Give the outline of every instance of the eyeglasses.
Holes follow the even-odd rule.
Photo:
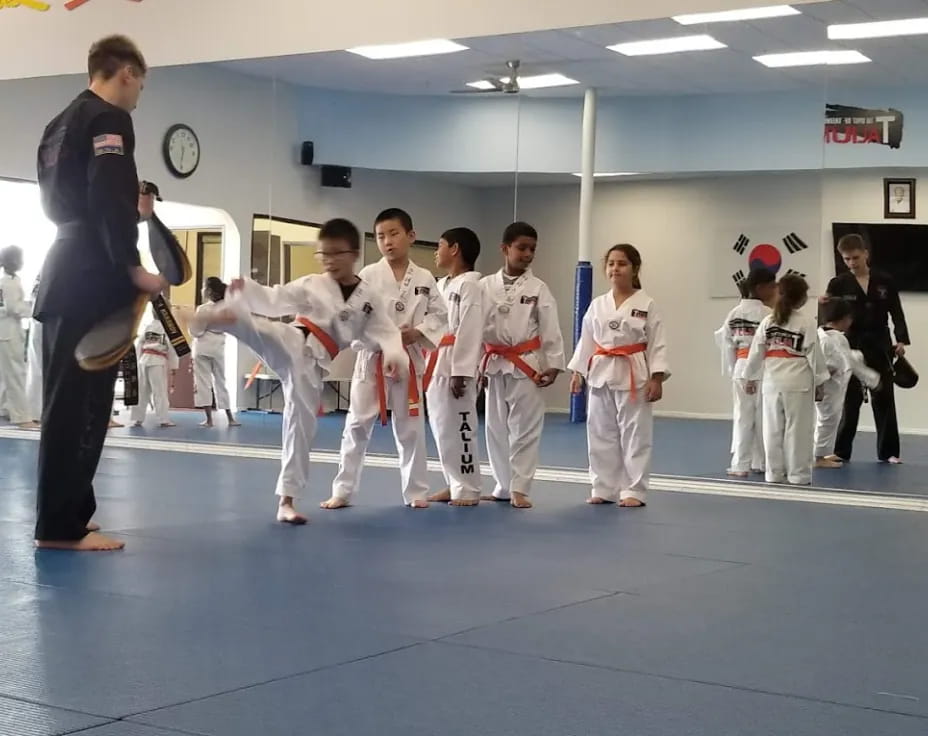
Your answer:
[[[337,257],[348,254],[353,253],[353,251],[349,249],[325,252],[321,251],[317,251],[314,256],[319,262],[334,259]]]

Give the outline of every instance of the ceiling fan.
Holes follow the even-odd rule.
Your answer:
[[[478,94],[493,93],[516,94],[520,92],[520,88],[518,74],[520,67],[520,60],[511,60],[506,62],[506,66],[509,71],[507,75],[502,76],[488,75],[482,81],[491,86],[484,88],[474,88],[451,90],[453,94]]]

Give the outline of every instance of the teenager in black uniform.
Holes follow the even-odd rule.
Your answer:
[[[143,88],[147,66],[135,43],[122,36],[112,36],[93,44],[88,57],[89,87],[47,125],[38,153],[38,177],[45,214],[58,226],[58,234],[43,267],[33,316],[43,324],[43,388],[44,406],[38,468],[37,546],[76,550],[105,550],[122,548],[123,542],[100,535],[91,520],[95,510],[93,480],[101,454],[111,410],[117,368],[95,372],[82,371],[73,354],[81,338],[104,317],[133,302],[139,291],[156,294],[166,286],[161,278],[142,269],[137,245],[139,217],[151,216],[152,196],[141,197],[134,158],[135,140],[131,116]]]
[[[880,387],[870,393],[877,434],[877,453],[879,461],[899,464],[900,444],[894,399],[892,362],[895,356],[902,356],[910,340],[898,292],[888,275],[870,271],[868,247],[861,235],[850,234],[840,238],[837,248],[849,270],[833,278],[827,287],[827,296],[844,299],[850,304],[853,315],[853,323],[847,334],[851,347],[861,351],[868,366],[881,374]],[[856,377],[851,377],[846,393],[843,413],[833,454],[845,461],[850,459],[865,390]],[[887,319],[891,317],[895,338],[893,343]]]

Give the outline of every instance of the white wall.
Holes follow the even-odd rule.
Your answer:
[[[807,244],[818,249],[822,268],[812,288],[819,293],[833,272],[831,221],[882,221],[882,170],[864,173],[810,173],[744,176],[703,179],[597,184],[594,211],[594,254],[597,259],[614,242],[632,242],[643,254],[642,284],[661,306],[667,322],[674,375],[667,385],[661,411],[676,415],[714,417],[730,416],[729,385],[720,373],[720,360],[712,335],[735,300],[710,298],[710,270],[717,265],[720,253],[732,246],[716,239],[721,224],[732,224],[749,233],[752,225],[781,217],[785,232],[797,220],[819,222],[818,240]],[[578,186],[521,188],[519,192],[519,217],[538,227],[540,237],[534,270],[538,276],[548,282],[558,302],[565,342],[571,344],[574,273],[576,262]],[[928,348],[918,327],[928,319],[928,294],[902,296],[914,345],[910,352],[915,367],[928,365]],[[905,394],[900,402],[900,426],[910,431],[928,432],[928,387],[924,384]],[[505,198],[484,192],[485,230],[498,235],[512,218]],[[547,395],[550,409],[566,410],[569,404],[565,380],[561,380]],[[486,274],[499,267],[499,255],[487,253],[478,265]],[[606,290],[604,275],[597,262],[594,294]]]

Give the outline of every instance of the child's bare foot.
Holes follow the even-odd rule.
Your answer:
[[[277,517],[277,521],[283,523],[295,525],[302,525],[307,523],[307,517],[297,512],[292,503],[282,503],[278,505]]]
[[[126,426],[119,422],[114,419],[110,419],[108,424],[108,428],[122,428]],[[141,423],[137,423],[137,426],[141,426]]]
[[[449,505],[459,507],[471,506],[475,506],[479,505],[480,499],[476,498],[465,498],[461,499],[453,499],[449,501]]]
[[[16,424],[17,428],[24,430],[36,430],[40,429],[40,423],[33,421],[23,422],[25,423]]]
[[[726,472],[729,477],[744,478],[748,477],[749,473],[746,471],[737,471],[729,469]]]
[[[433,502],[440,503],[444,503],[451,502],[451,493],[449,487],[443,490],[432,494],[428,497],[428,501]]]
[[[91,521],[86,526],[87,532],[97,532],[101,529],[100,525],[96,523]]]
[[[177,426],[176,424],[171,421],[166,421],[168,422],[162,422],[159,424],[159,428],[172,428]]]
[[[595,505],[602,504],[614,503],[615,502],[596,496],[592,496],[586,499],[586,503]]]
[[[228,422],[228,426],[231,427],[238,427],[242,426],[240,422],[234,419],[230,419]]]
[[[333,496],[320,504],[320,508],[331,510],[348,507],[352,504],[346,499],[338,496]]]
[[[631,508],[638,508],[643,507],[647,504],[635,498],[630,497],[620,500],[618,507]]]
[[[424,499],[417,499],[407,504],[410,508],[417,509],[422,509],[429,508],[429,501]]]
[[[511,495],[510,503],[512,507],[524,509],[532,508],[534,506],[525,494],[514,492]]]
[[[839,461],[833,460],[823,457],[816,459],[815,464],[815,468],[828,469],[835,469],[843,467],[843,463]]]
[[[211,428],[214,426],[212,421],[210,420],[206,420],[202,422],[198,424],[198,426],[206,428]]]
[[[42,549],[50,549],[74,551],[112,551],[124,548],[125,542],[101,534],[97,532],[91,532],[79,540],[35,540],[35,547]]]

